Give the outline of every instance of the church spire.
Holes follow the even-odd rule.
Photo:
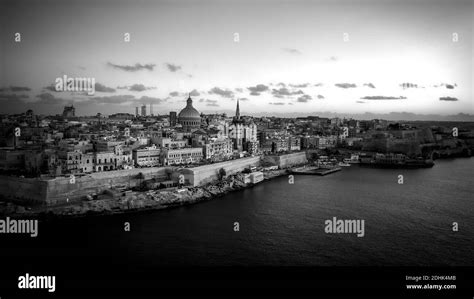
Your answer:
[[[240,113],[239,104],[239,100],[237,100],[236,115],[236,119],[238,119],[239,121],[240,117]]]

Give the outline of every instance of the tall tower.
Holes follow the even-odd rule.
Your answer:
[[[135,107],[135,116],[138,117],[139,115],[139,107]]]
[[[153,116],[153,105],[154,104],[150,103],[150,115]]]
[[[237,100],[236,115],[236,119],[239,120],[240,118],[240,113],[239,104],[239,100]]]
[[[142,116],[146,116],[146,106],[144,103],[141,107],[141,112]]]

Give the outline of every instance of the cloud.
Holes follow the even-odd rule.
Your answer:
[[[143,64],[137,63],[133,66],[125,65],[119,65],[108,62],[107,65],[113,67],[113,68],[129,72],[134,72],[146,69],[150,71],[154,71],[153,70],[156,65],[154,64]]]
[[[367,102],[363,101],[357,100],[356,103],[362,104]]]
[[[135,91],[139,92],[147,90],[147,86],[146,88],[143,84],[135,84],[131,86],[130,86],[129,90],[131,91]]]
[[[348,83],[336,83],[335,86],[338,87],[346,89],[349,88],[355,88],[357,87],[356,84]]]
[[[453,97],[440,97],[439,100],[442,101],[458,101],[458,99]]]
[[[164,99],[152,97],[146,96],[142,96],[141,98],[137,99],[139,102],[146,103],[160,104],[167,101],[167,99]]]
[[[287,87],[286,86],[286,84],[282,82],[278,83],[277,86]]]
[[[43,104],[54,105],[65,102],[61,99],[57,98],[53,95],[49,93],[43,93],[36,96],[40,100],[34,103]]]
[[[290,91],[289,89],[285,88],[281,88],[279,89],[272,89],[272,94],[276,97],[281,98],[289,96],[297,95],[301,95],[305,94],[301,90],[295,91]]]
[[[190,96],[194,96],[195,97],[200,96],[200,93],[195,89],[194,89],[190,92]]]
[[[304,88],[308,87],[309,83],[305,83],[303,84],[289,84],[290,87],[297,88]]]
[[[99,83],[95,83],[95,91],[99,92],[103,92],[108,93],[115,92],[116,90],[112,88],[111,88]],[[48,86],[47,89],[49,89],[50,90]]]
[[[329,59],[329,61],[338,61],[339,59],[339,58],[335,56],[331,56]]]
[[[30,98],[29,97],[29,95],[23,94],[0,94],[0,99],[3,100],[9,100],[16,101],[26,99]]]
[[[235,88],[235,91],[238,92],[243,92],[243,89],[241,88]]]
[[[271,102],[268,104],[275,105],[285,105],[285,103],[279,102]]]
[[[364,96],[366,97],[361,97],[361,99],[370,100],[397,100],[406,99],[406,97],[401,96],[397,97],[389,96]]]
[[[235,95],[234,94],[231,90],[225,89],[227,90],[224,90],[218,87],[214,87],[208,92],[211,94],[216,94],[227,98],[231,98]]]
[[[312,97],[308,95],[304,95],[297,98],[298,103],[299,102],[303,102],[305,103],[309,101],[310,100],[312,100]]]
[[[182,67],[181,66],[169,63],[165,63],[165,65],[171,73],[172,72],[177,72],[177,71],[181,70]]]
[[[250,91],[250,95],[257,96],[259,96],[261,93],[269,90],[268,86],[267,86],[263,84],[259,84],[253,87],[250,87],[246,88]]]
[[[219,107],[219,105],[217,103],[213,102],[211,103],[207,103],[206,106],[213,107]]]
[[[14,86],[10,86],[8,87],[0,88],[0,92],[18,92],[31,91],[31,89],[27,87]]]
[[[90,98],[90,101],[99,104],[121,104],[127,102],[133,101],[135,100],[135,96],[131,95],[115,95],[113,96],[93,97]]]
[[[294,55],[298,55],[302,54],[299,50],[292,48],[282,48],[282,50],[286,52]]]
[[[323,86],[323,83],[318,83],[314,84],[315,87],[319,87]]]
[[[172,91],[174,92],[170,92],[169,95],[173,97],[177,97],[181,95],[178,91]]]
[[[317,98],[320,99],[324,99],[326,98],[322,95],[317,95]]]
[[[366,83],[362,85],[372,88],[375,88],[375,86],[371,83]]]
[[[237,100],[242,101],[247,101],[250,99],[246,98],[240,98]]]
[[[402,87],[403,89],[412,88],[419,88],[417,84],[406,82],[407,83],[403,83],[398,86]]]

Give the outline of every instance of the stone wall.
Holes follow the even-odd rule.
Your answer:
[[[186,182],[187,183],[193,186],[196,186],[208,183],[213,181],[219,179],[219,171],[222,167],[226,171],[226,175],[236,174],[234,173],[240,172],[247,168],[251,166],[260,166],[260,157],[250,157],[221,162],[197,167],[180,169],[180,173],[184,175]]]
[[[304,152],[300,152],[282,155],[269,155],[265,156],[264,161],[271,164],[276,165],[280,168],[286,168],[295,165],[303,164],[308,162],[306,156],[306,152],[302,151]]]
[[[0,176],[0,196],[2,200],[11,201],[22,203],[41,203],[45,200],[47,193],[47,182],[43,180],[39,179],[29,178],[24,178],[9,176]]]
[[[47,181],[47,196],[46,200],[47,204],[55,204],[67,202],[67,200],[72,201],[82,199],[89,194],[95,193],[99,194],[105,190],[115,187],[134,187],[140,184],[141,182],[155,178],[164,178],[166,175],[164,167],[153,167],[151,168],[138,168],[127,170],[122,170],[92,173],[91,174],[75,178],[75,183],[71,184],[69,177],[61,177],[53,179]],[[139,173],[143,173],[143,178],[138,177]]]
[[[93,173],[82,176],[75,176],[75,180],[72,184],[69,177],[60,177],[48,179],[22,178],[18,177],[0,176],[0,191],[3,198],[8,201],[14,201],[28,203],[39,203],[51,205],[64,203],[83,199],[89,194],[94,193],[98,194],[111,187],[128,186],[133,187],[139,185],[142,181],[158,178],[162,179],[166,177],[165,167],[154,167],[152,168],[141,168]],[[139,172],[143,174],[143,178],[138,177]]]

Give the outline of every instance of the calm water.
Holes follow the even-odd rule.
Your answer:
[[[311,176],[295,176],[295,183],[290,185],[287,177],[281,177],[209,202],[168,210],[137,214],[69,220],[41,225],[38,239],[18,240],[2,250],[8,256],[35,256],[53,262],[65,257],[70,264],[82,256],[81,261],[102,257],[105,264],[128,265],[135,267],[150,267],[168,265],[357,265],[467,265],[474,266],[473,238],[474,234],[474,158],[450,160],[438,160],[432,169],[403,170],[373,169],[356,166],[345,168],[340,172],[325,177]],[[365,237],[359,238],[352,234],[324,234],[324,220],[333,218],[365,220]],[[131,223],[131,232],[124,232],[124,221]],[[453,221],[459,222],[459,232],[452,232]],[[240,222],[240,232],[233,232],[234,222]],[[397,184],[399,173],[404,176],[404,185]]]

